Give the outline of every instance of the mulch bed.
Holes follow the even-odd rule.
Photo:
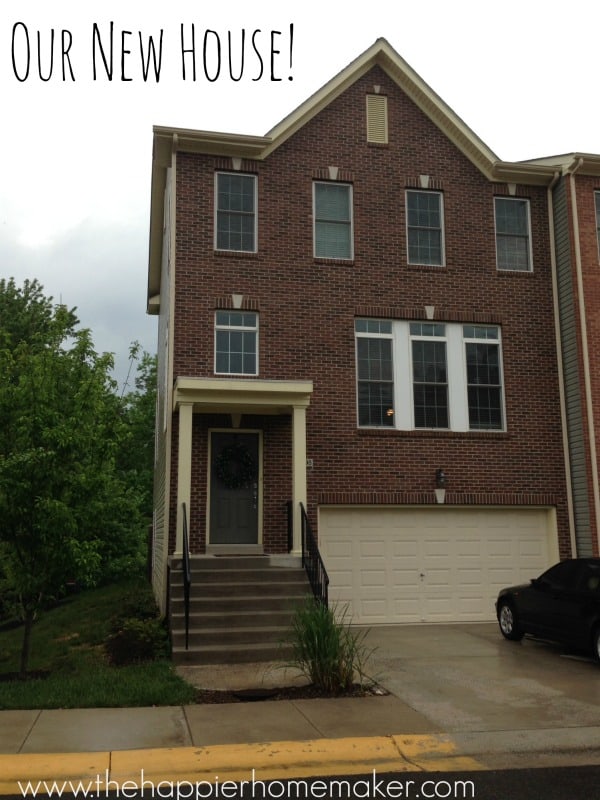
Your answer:
[[[388,694],[388,692],[380,687],[365,688],[356,683],[350,691],[335,695],[323,691],[311,684],[303,686],[283,687],[268,689],[240,690],[218,690],[198,689],[195,699],[196,704],[217,704],[285,700],[312,699],[339,697],[362,697]]]

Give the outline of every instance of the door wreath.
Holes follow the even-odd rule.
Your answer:
[[[255,465],[254,460],[250,452],[244,445],[238,444],[228,446],[224,447],[215,459],[215,473],[219,480],[229,489],[239,489],[255,478]]]

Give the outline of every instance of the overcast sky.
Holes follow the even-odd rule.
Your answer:
[[[500,4],[476,0],[437,0],[378,3],[303,0],[299,2],[152,0],[138,1],[4,0],[0,14],[1,177],[0,182],[0,275],[18,280],[37,277],[54,298],[77,308],[81,324],[92,329],[97,349],[117,354],[116,378],[124,382],[129,344],[138,339],[146,351],[156,351],[156,319],[145,315],[152,124],[262,135],[382,35],[502,160],[519,160],[574,151],[600,153],[598,98],[598,6],[589,0],[505,0]]]

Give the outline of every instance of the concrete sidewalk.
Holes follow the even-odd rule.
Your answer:
[[[588,658],[566,654],[554,646],[530,640],[517,644],[503,641],[494,625],[376,627],[368,637],[376,648],[370,671],[391,694],[358,698],[289,700],[171,707],[0,712],[0,791],[14,794],[17,781],[95,775],[146,777],[190,780],[217,774],[238,780],[252,768],[261,770],[262,779],[283,775],[320,775],[380,771],[503,768],[514,766],[600,763],[600,668]],[[203,688],[237,689],[284,685],[301,680],[261,665],[197,667],[185,677]]]

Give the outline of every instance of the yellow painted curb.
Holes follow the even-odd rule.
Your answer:
[[[261,780],[341,774],[358,774],[372,770],[402,772],[414,769],[401,755],[390,737],[366,737],[362,738],[328,739],[301,741],[269,742],[257,744],[224,745],[164,750],[125,752],[113,753],[111,779],[118,781],[139,780],[142,768],[144,777],[155,781],[166,780],[204,781],[227,780],[236,781],[256,779]]]
[[[20,783],[24,790],[29,782],[34,789],[38,781],[46,781],[52,784],[55,780],[60,787],[64,781],[71,781],[77,784],[80,780],[85,785],[91,781],[96,781],[99,775],[103,781],[110,768],[110,752],[100,752],[59,754],[0,754],[0,794],[21,794]]]
[[[450,736],[443,734],[436,735],[395,735],[391,737],[404,758],[421,771],[445,771],[480,770],[486,768],[482,763],[470,757],[458,753],[456,744]]]
[[[63,788],[63,792],[72,791],[78,786],[91,792],[156,788],[161,783],[191,782],[260,781],[326,776],[393,772],[480,770],[486,768],[479,761],[461,755],[451,737],[443,735],[397,735],[381,737],[359,737],[214,746],[151,749],[90,753],[0,755],[0,794],[21,794],[28,783],[40,793],[48,793],[37,783],[45,781]]]

